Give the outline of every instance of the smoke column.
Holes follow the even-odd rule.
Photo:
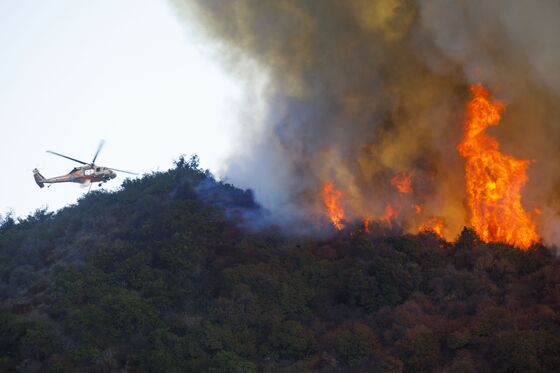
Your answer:
[[[327,181],[344,192],[343,204],[347,219],[383,215],[388,203],[399,210],[399,219],[405,228],[417,227],[428,219],[444,219],[446,236],[452,239],[470,219],[465,200],[464,161],[456,150],[461,138],[470,84],[481,82],[506,105],[501,126],[491,129],[505,153],[533,161],[528,171],[529,179],[523,190],[523,202],[527,210],[538,208],[543,212],[535,218],[540,233],[547,243],[559,243],[560,179],[560,104],[560,3],[553,0],[525,1],[367,0],[173,0],[173,4],[183,21],[197,24],[232,71],[254,81],[254,68],[264,73],[266,80],[241,110],[239,149],[232,155],[224,172],[231,182],[255,189],[257,199],[287,224],[302,221],[312,222],[326,210],[321,199],[321,188]],[[408,175],[411,179],[411,193],[401,194],[389,181],[398,175]]]

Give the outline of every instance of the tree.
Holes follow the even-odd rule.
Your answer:
[[[406,332],[404,337],[401,340],[397,342],[397,346],[401,352],[401,355],[407,369],[414,371],[430,371],[438,365],[440,357],[440,347],[438,339],[435,336],[432,331],[423,325],[417,325]]]
[[[349,327],[341,330],[336,334],[335,346],[337,354],[341,359],[345,363],[352,367],[356,367],[363,362],[373,356],[374,352],[378,347],[378,342],[375,334],[367,325],[360,323],[354,323]]]

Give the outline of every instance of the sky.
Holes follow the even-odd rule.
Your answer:
[[[91,160],[100,140],[104,139],[106,143],[97,160],[96,164],[143,173],[168,169],[180,155],[198,154],[203,168],[218,173],[221,164],[232,150],[236,108],[243,95],[242,83],[235,77],[227,74],[219,63],[215,52],[208,49],[193,27],[184,24],[165,0],[98,0],[94,1],[56,0],[0,0],[0,171],[0,215],[12,211],[18,216],[23,216],[39,208],[56,210],[75,201],[88,190],[76,184],[57,184],[41,190],[33,180],[32,169],[37,167],[46,178],[67,173],[77,164],[45,152],[52,150],[87,162]],[[121,173],[118,178],[103,187],[110,190],[118,188],[127,175]]]

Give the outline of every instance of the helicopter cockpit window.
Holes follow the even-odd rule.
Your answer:
[[[78,168],[73,168],[70,172],[70,173],[74,173],[78,171]]]

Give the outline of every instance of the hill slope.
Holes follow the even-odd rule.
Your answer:
[[[173,169],[128,182],[116,193],[95,192],[56,214],[41,211],[21,221],[5,218],[0,229],[0,371],[209,371],[218,372],[273,371],[464,371],[556,371],[560,365],[560,264],[551,251],[539,246],[525,253],[504,245],[482,243],[466,228],[455,243],[445,243],[430,233],[417,236],[342,232],[329,239],[290,236],[273,227],[250,233],[241,226],[245,216],[261,214],[250,193],[216,181],[193,160],[180,159]]]

